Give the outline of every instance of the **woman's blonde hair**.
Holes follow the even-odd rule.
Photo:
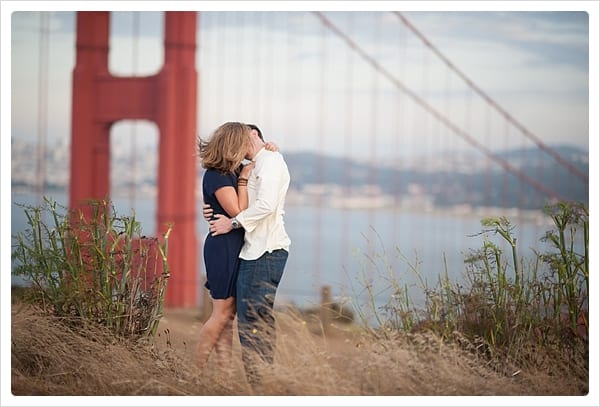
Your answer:
[[[237,122],[227,122],[216,129],[208,142],[201,139],[198,142],[198,153],[202,163],[202,168],[209,168],[218,170],[224,173],[235,172],[244,159],[251,145],[250,136],[250,129],[247,125]]]

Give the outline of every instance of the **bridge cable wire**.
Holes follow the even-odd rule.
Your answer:
[[[137,123],[134,121],[130,126],[130,148],[131,146],[130,174],[129,193],[130,207],[134,209],[136,204],[137,164]],[[138,55],[139,23],[139,12],[133,12],[133,21],[132,28],[133,32],[132,55],[132,77],[136,76],[138,72]]]
[[[565,200],[554,191],[548,188],[532,178],[512,165],[506,160],[496,155],[488,148],[459,127],[425,101],[403,83],[396,78],[387,70],[361,48],[350,38],[319,11],[313,11],[323,24],[340,37],[367,62],[421,107],[445,125],[457,135],[462,138],[468,143],[485,154],[489,158],[497,163],[506,171],[514,174],[523,181],[528,183],[537,190],[549,197],[560,200]]]
[[[502,115],[508,121],[521,131],[521,133],[535,143],[540,149],[548,154],[575,175],[586,182],[590,179],[587,175],[567,161],[558,153],[543,142],[540,138],[536,136],[512,116],[509,112],[502,108],[499,104],[480,88],[465,74],[461,71],[446,57],[413,25],[409,22],[407,18],[397,11],[391,12],[398,17],[408,29],[410,29],[416,36],[420,38],[425,45],[432,50],[435,55],[436,55],[470,87],[490,105]]]
[[[38,76],[38,107],[37,134],[38,138],[37,149],[37,174],[38,204],[42,205],[46,187],[46,160],[47,128],[48,106],[48,90],[49,28],[49,12],[40,12],[39,47]]]
[[[353,107],[354,101],[354,93],[350,85],[355,81],[354,62],[352,51],[348,49],[346,53],[346,62],[344,63],[345,73],[345,80],[348,85],[344,87],[345,96],[344,99],[344,130],[345,138],[344,147],[345,157],[351,156],[353,144],[353,126],[352,119],[354,115]],[[342,214],[341,231],[340,235],[342,239],[340,254],[341,255],[340,262],[343,272],[349,256],[350,251],[349,236],[349,226],[348,211],[343,209]],[[343,196],[350,196],[352,175],[349,171],[343,171]],[[347,15],[348,25],[353,32],[355,24],[353,12]],[[339,277],[343,281],[343,274]]]
[[[394,138],[394,146],[393,148],[395,156],[400,156],[402,151],[401,147],[404,143],[404,137],[405,133],[402,129],[406,121],[405,114],[405,105],[402,96],[399,92],[395,98],[395,103],[394,110],[400,113],[395,115],[395,121],[394,126],[396,134]],[[406,41],[407,37],[404,33],[400,33],[399,44],[396,50],[397,52],[396,56],[401,78],[405,78],[405,64],[401,63],[405,60],[406,52]],[[394,202],[394,207],[400,207],[402,203],[402,199],[400,197],[406,183],[404,171],[400,171],[398,179],[393,188]],[[394,211],[394,224],[392,241],[398,242],[400,237],[400,232],[402,229],[402,219],[399,215],[399,211]]]
[[[317,151],[324,151],[323,142],[326,133],[325,127],[327,112],[326,94],[325,90],[326,82],[326,71],[328,54],[327,37],[323,32],[323,35],[319,35],[320,42],[319,46],[321,55],[320,64],[318,68],[318,96],[315,105],[320,113],[317,125]],[[314,260],[313,273],[314,281],[315,285],[321,286],[320,276],[322,275],[321,267],[323,263],[322,254],[322,226],[323,200],[324,198],[321,190],[316,199],[316,210],[313,218],[316,225],[314,228],[316,232],[316,237],[313,244],[313,262]],[[324,184],[323,178],[325,173],[324,169],[325,163],[323,154],[318,154],[315,165],[317,178],[316,182],[319,186]]]

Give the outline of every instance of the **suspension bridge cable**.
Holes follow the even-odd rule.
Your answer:
[[[377,148],[379,132],[378,124],[379,104],[379,88],[377,85],[379,81],[379,75],[374,71],[371,79],[372,83],[370,95],[371,99],[369,115],[370,119],[370,134],[369,159],[372,164],[378,162],[377,152]],[[368,178],[370,185],[378,185],[377,180],[379,171],[378,170],[378,166],[373,165],[369,165],[368,174],[369,172]],[[374,38],[375,48],[381,44],[381,28],[382,24],[375,24],[371,29],[371,34]],[[373,225],[374,221],[374,210],[369,210],[368,213],[369,225]],[[377,194],[375,189],[371,190],[370,187],[367,191],[368,196]],[[379,53],[377,49],[374,52]]]
[[[130,144],[131,150],[130,171],[129,194],[130,204],[131,208],[135,208],[136,200],[137,156],[137,125],[135,122],[131,124]],[[133,12],[133,20],[132,29],[133,33],[132,56],[132,76],[135,77],[138,72],[138,50],[139,28],[139,12]]]
[[[588,175],[584,173],[567,161],[559,154],[554,150],[545,144],[540,138],[536,136],[523,125],[514,118],[509,112],[502,108],[499,104],[480,88],[466,75],[462,72],[446,57],[419,31],[409,22],[407,18],[397,11],[391,12],[398,17],[416,36],[420,38],[425,45],[429,48],[452,70],[485,100],[489,104],[493,107],[528,138],[536,144],[537,146],[578,177],[587,182],[589,179]]]
[[[345,137],[344,144],[344,157],[351,156],[353,144],[353,126],[352,119],[354,115],[353,105],[354,101],[354,91],[350,85],[355,82],[354,63],[354,58],[351,50],[346,50],[346,62],[344,65],[345,70],[344,74],[345,80],[348,85],[344,87],[345,96],[344,99],[344,133]],[[340,262],[343,268],[349,256],[350,251],[349,240],[349,229],[348,211],[344,208],[342,211],[342,220],[340,236],[342,240],[340,254],[341,255]],[[350,196],[351,192],[351,180],[352,176],[349,171],[343,171],[343,188],[342,192],[343,196]],[[351,32],[354,28],[355,22],[353,13],[349,13],[347,17]]]
[[[325,90],[326,82],[326,71],[328,52],[326,35],[319,35],[320,41],[320,52],[322,56],[318,70],[318,88],[319,92],[316,104],[318,111],[320,112],[317,130],[317,150],[321,152],[324,151],[323,146],[323,141],[325,137],[325,127],[327,112],[326,94]],[[320,281],[322,263],[322,229],[323,225],[322,218],[324,197],[321,190],[316,198],[316,208],[315,215],[312,217],[316,226],[313,227],[316,232],[316,237],[313,243],[313,258],[314,264],[313,269],[315,286],[317,284],[322,285]],[[315,169],[317,180],[317,184],[323,185],[325,159],[323,155],[319,154],[316,159]]]
[[[41,12],[40,15],[38,77],[38,108],[37,131],[38,135],[37,154],[37,170],[38,204],[42,204],[46,185],[46,155],[48,104],[48,59],[49,54],[48,50],[49,24],[49,17],[48,12]]]
[[[405,132],[401,130],[405,123],[405,105],[401,93],[396,93],[394,110],[399,113],[394,116],[395,120],[394,127],[396,134],[394,141],[393,151],[395,156],[400,156]],[[396,57],[400,72],[400,77],[404,79],[405,67],[404,63],[406,54],[406,41],[407,37],[404,33],[400,33],[399,44],[396,50],[397,52]],[[405,183],[406,183],[404,171],[400,171],[397,178],[397,182],[394,183],[393,191],[394,199],[394,206],[397,207],[401,206],[402,202],[401,198]],[[399,226],[393,228],[393,235],[392,240],[398,243],[400,232],[403,226],[398,224],[401,220],[398,210],[394,210],[394,224]],[[349,49],[348,53],[353,52]]]
[[[459,127],[425,101],[403,83],[396,78],[372,57],[361,48],[350,38],[319,11],[313,11],[323,24],[340,37],[367,62],[409,97],[417,104],[445,125],[457,135],[462,138],[468,143],[485,154],[489,158],[497,163],[506,171],[514,174],[523,181],[528,183],[537,190],[551,198],[565,200],[554,191],[546,187],[512,165],[506,160],[495,154],[488,148]]]

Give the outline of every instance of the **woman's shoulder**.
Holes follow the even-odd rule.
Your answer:
[[[207,168],[205,172],[205,176],[214,177],[229,177],[233,175],[233,174],[224,172],[215,168]]]
[[[207,168],[204,173],[203,177],[206,181],[206,179],[211,179],[217,176],[219,173],[216,169],[212,168]]]
[[[221,183],[230,183],[235,181],[235,175],[231,173],[224,173],[216,169],[207,169],[205,173],[203,178],[204,182]]]

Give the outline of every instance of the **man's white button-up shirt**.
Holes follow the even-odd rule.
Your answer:
[[[249,207],[239,213],[236,217],[245,230],[245,241],[239,257],[246,260],[256,260],[266,252],[271,252],[278,249],[284,249],[288,252],[291,241],[284,228],[284,206],[286,194],[290,183],[290,177],[287,165],[279,152],[268,151],[263,148],[257,154],[254,159],[255,166],[249,177],[248,186]]]

